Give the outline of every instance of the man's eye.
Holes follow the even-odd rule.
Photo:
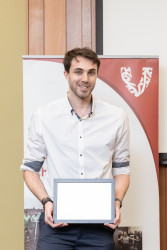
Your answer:
[[[82,73],[81,71],[76,71],[75,73],[79,75],[83,74]]]
[[[95,75],[95,73],[96,72],[92,71],[88,73],[91,75]]]

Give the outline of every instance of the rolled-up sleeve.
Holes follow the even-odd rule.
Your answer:
[[[118,129],[117,138],[115,143],[115,147],[113,157],[112,172],[113,176],[115,176],[121,174],[125,174],[130,175],[130,168],[129,164],[130,158],[129,148],[130,148],[129,144],[130,142],[129,123],[128,117],[126,115],[123,110],[121,110],[121,114],[120,125]]]
[[[23,163],[20,168],[22,170],[29,170],[35,172],[39,172],[42,166],[46,156],[46,150],[42,135],[41,127],[40,112],[39,110],[32,116],[28,132],[27,143],[27,145],[25,151],[25,155],[23,161]]]

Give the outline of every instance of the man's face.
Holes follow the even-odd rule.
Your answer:
[[[127,236],[127,232],[125,230],[124,234],[125,238]]]
[[[78,57],[73,59],[71,63],[71,67],[70,68],[69,73],[65,71],[65,73],[64,74],[69,83],[69,94],[71,97],[75,97],[74,96],[82,100],[86,99],[86,98],[90,97],[91,93],[95,86],[97,77],[97,64],[94,64],[93,62],[86,58],[79,56]]]

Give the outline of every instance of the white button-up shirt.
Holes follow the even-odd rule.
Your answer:
[[[85,178],[111,178],[114,176],[121,174],[129,174],[129,129],[127,117],[122,109],[101,101],[93,99],[92,112],[87,116],[81,119],[76,115],[69,102],[67,97],[66,97],[45,106],[39,108],[32,118],[30,124],[26,151],[21,170],[27,170],[39,172],[45,159],[46,163],[47,169],[44,180],[44,185],[48,194],[52,199],[53,195],[53,178],[68,178],[72,179]]]

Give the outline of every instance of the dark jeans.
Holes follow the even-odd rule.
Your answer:
[[[102,224],[71,224],[68,226],[54,229],[45,223],[44,218],[44,213],[42,213],[39,222],[39,237],[37,245],[37,250],[114,250],[113,232],[115,232],[113,230],[106,227]]]

